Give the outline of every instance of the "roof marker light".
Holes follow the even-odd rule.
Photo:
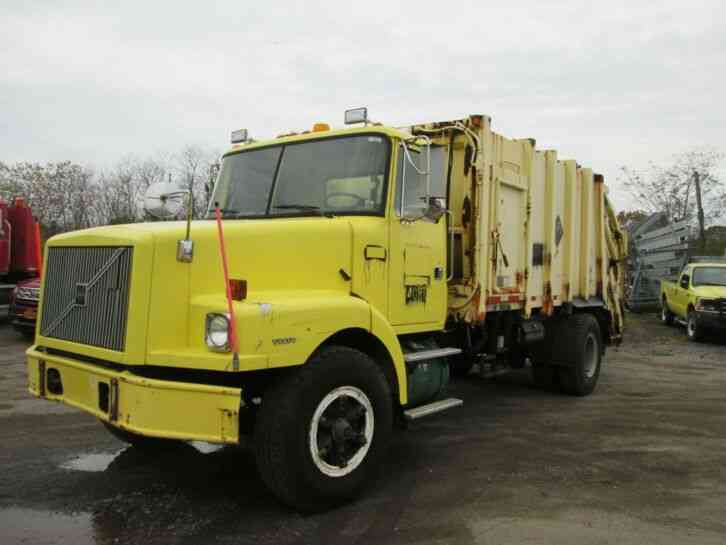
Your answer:
[[[368,123],[367,107],[362,107],[360,108],[351,109],[345,111],[344,122],[347,126],[349,124],[364,123]]]
[[[248,133],[247,129],[240,129],[231,132],[230,139],[232,144],[243,143],[248,140]]]

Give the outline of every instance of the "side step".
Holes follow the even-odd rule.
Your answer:
[[[405,420],[411,421],[435,414],[449,409],[463,405],[463,401],[461,399],[453,398],[446,399],[434,402],[418,407],[404,411]]]
[[[461,354],[463,350],[456,348],[449,347],[447,348],[441,348],[415,352],[411,352],[404,354],[404,359],[406,363],[415,363],[421,361],[436,359],[454,355]]]

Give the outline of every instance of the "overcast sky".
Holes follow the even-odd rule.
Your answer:
[[[559,149],[561,157],[572,157],[606,175],[620,207],[630,204],[615,188],[618,165],[642,166],[693,146],[712,145],[726,152],[726,10],[722,1],[681,1],[619,2],[512,1],[364,2],[178,2],[82,2],[17,0],[0,3],[0,161],[52,161],[68,159],[99,168],[131,153],[143,154],[195,144],[223,150],[230,130],[246,126],[256,139],[310,127],[317,120],[340,126],[345,108],[366,105],[374,119],[391,125],[450,119],[476,113],[492,115],[494,130],[511,137],[536,137],[539,147]]]

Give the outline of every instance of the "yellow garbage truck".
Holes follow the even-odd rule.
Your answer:
[[[493,132],[487,115],[396,128],[369,122],[366,109],[346,111],[346,127],[334,130],[325,125],[263,141],[247,140],[246,131],[235,131],[218,173],[207,219],[103,227],[58,235],[47,243],[35,344],[26,352],[29,389],[34,396],[71,405],[98,418],[113,434],[140,448],[181,440],[236,444],[244,439],[254,445],[259,472],[272,493],[284,503],[301,510],[320,510],[358,495],[381,460],[395,428],[463,403],[444,394],[450,375],[489,375],[528,366],[538,386],[581,397],[594,391],[607,347],[622,339],[625,239],[616,222],[603,177],[550,150],[538,150],[533,139],[510,139]]]

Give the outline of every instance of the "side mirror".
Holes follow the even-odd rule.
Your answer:
[[[401,197],[399,213],[402,221],[414,221],[424,217],[429,218],[429,213],[437,214],[431,210],[431,199],[430,195],[431,179],[431,148],[430,139],[425,136],[416,136],[406,141],[402,142],[401,151],[404,155],[401,190]],[[405,205],[407,201],[406,192],[415,188],[407,187],[409,175],[415,181],[416,191],[414,191],[414,200],[422,200],[421,205],[414,206],[421,209],[421,213],[413,217],[407,217],[405,209],[413,207]],[[423,162],[423,165],[419,166],[412,155],[413,151],[419,158],[419,163]],[[424,182],[424,187],[419,186],[421,177]]]
[[[429,220],[434,223],[438,223],[439,220],[446,214],[447,210],[444,203],[444,199],[439,197],[430,197],[428,200],[428,206],[424,213],[425,218]]]
[[[689,277],[686,276],[681,279],[680,284],[681,288],[686,289],[690,288],[689,287]]]
[[[149,186],[144,196],[144,210],[150,215],[160,219],[168,219],[178,216],[184,207],[185,203],[185,198],[190,192],[168,182],[157,182]]]

